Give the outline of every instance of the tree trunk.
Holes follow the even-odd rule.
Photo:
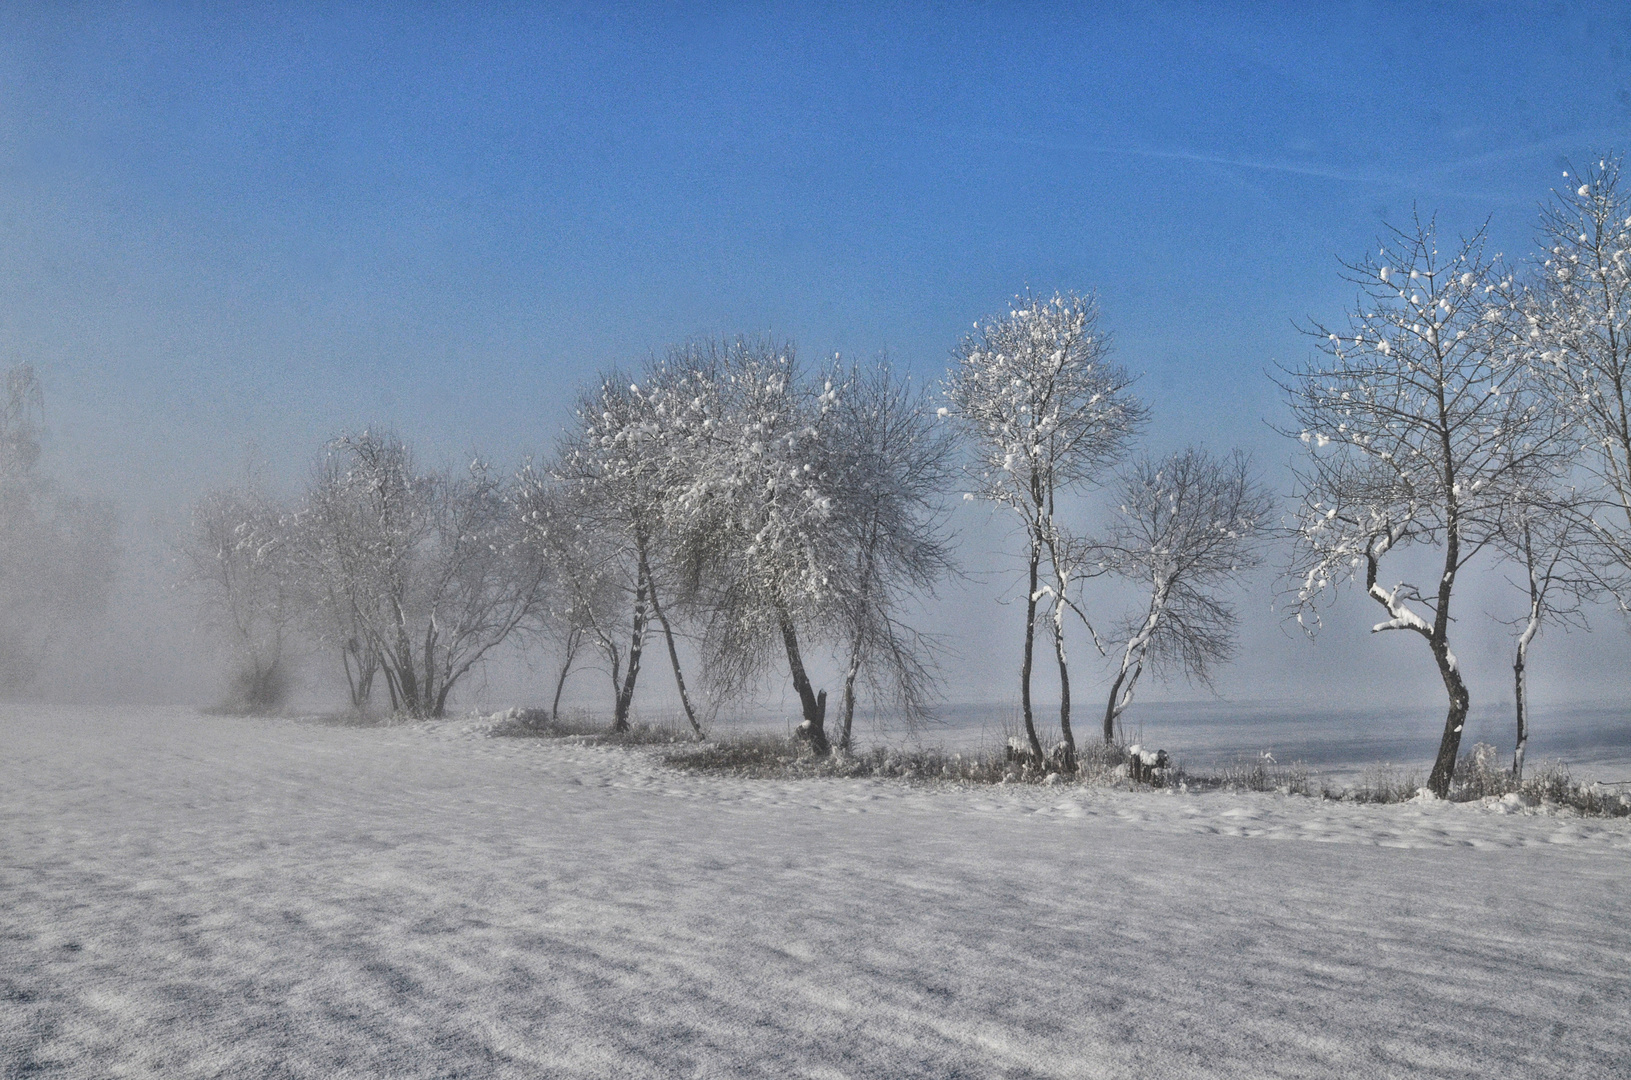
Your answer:
[[[1076,749],[1070,721],[1070,685],[1068,667],[1063,638],[1063,596],[1056,598],[1052,632],[1060,677],[1061,691],[1060,720],[1062,736],[1063,755],[1060,761],[1060,769],[1069,775],[1076,772]]]
[[[803,664],[797,637],[788,612],[783,608],[780,613],[782,633],[794,687],[800,698],[803,719],[798,729],[799,737],[807,743],[818,757],[828,756],[832,750],[824,729],[827,696],[825,690],[814,692]]]
[[[1130,643],[1108,698],[1104,724],[1104,735],[1106,743],[1114,742],[1114,727],[1132,701],[1141,672],[1147,649],[1147,638],[1142,644]]]
[[[1041,765],[1044,755],[1034,724],[1031,695],[1031,681],[1033,666],[1037,600],[1038,570],[1041,553],[1041,540],[1034,531],[1031,537],[1032,548],[1029,561],[1026,628],[1021,675],[1021,687],[1023,720],[1032,755],[1037,765]]]
[[[559,722],[559,705],[569,673],[577,651],[581,644],[582,630],[572,630],[568,635],[565,651],[565,657],[560,669],[553,697],[551,709],[551,722]]]
[[[643,566],[638,573],[631,642],[622,684],[616,700],[613,731],[622,734],[630,730],[628,716],[640,668],[647,623],[646,606],[649,585]]]
[[[408,636],[406,628],[407,621],[399,599],[392,598],[396,637],[394,658],[392,662],[397,684],[401,710],[415,716],[422,713],[422,696],[416,673],[413,645]]]
[[[1114,727],[1115,721],[1119,715],[1119,711],[1116,707],[1117,696],[1128,674],[1127,668],[1123,667],[1117,674],[1111,687],[1103,720],[1103,735],[1105,744],[1111,744],[1114,740]]]
[[[856,699],[855,686],[861,661],[863,634],[857,633],[853,638],[850,658],[845,677],[843,705],[843,719],[839,747],[842,752],[849,753],[852,748],[852,727],[854,710]]]
[[[1517,643],[1514,665],[1516,728],[1516,740],[1513,765],[1513,778],[1521,782],[1528,732],[1527,687],[1527,650],[1541,625],[1538,595],[1532,602],[1529,620]]]
[[[391,703],[391,710],[393,714],[401,710],[401,699],[395,674],[390,665],[382,659],[381,663]]]
[[[1449,705],[1445,726],[1437,756],[1428,781],[1428,789],[1438,798],[1448,798],[1465,723],[1470,707],[1470,695],[1459,673],[1456,659],[1442,640],[1432,642],[1433,652],[1449,697]]]
[[[1512,771],[1514,780],[1521,782],[1527,737],[1526,670],[1525,672],[1527,640],[1521,636],[1514,665],[1515,686],[1516,740]]]
[[[438,636],[434,611],[427,624],[423,645],[422,660],[424,674],[421,691],[422,697],[422,706],[432,718],[442,718],[450,684],[444,680],[441,686],[437,686],[435,658],[435,643]]]
[[[347,680],[352,707],[356,712],[361,712],[369,698],[374,670],[373,664],[365,670],[361,647],[356,638],[351,638],[342,648],[342,663]],[[353,672],[353,658],[357,663]]]
[[[698,721],[686,687],[674,637],[669,620],[659,603],[654,579],[648,568],[646,572],[652,609],[659,622],[664,634],[678,692],[687,718],[697,739],[703,739],[703,729]]]
[[[401,710],[412,715],[418,715],[421,697],[416,673],[413,666],[411,646],[405,645],[397,659],[395,670]]]
[[[616,644],[603,634],[600,638],[601,648],[610,665],[610,676],[614,699],[614,715],[618,696],[621,690],[622,655]]]
[[[1516,736],[1513,766],[1514,781],[1521,781],[1528,731],[1526,662],[1527,650],[1540,628],[1543,611],[1544,590],[1536,570],[1532,535],[1526,520],[1523,537],[1523,548],[1527,563],[1530,606],[1527,623],[1517,642],[1514,666],[1515,690]],[[1550,567],[1546,579],[1550,583]]]

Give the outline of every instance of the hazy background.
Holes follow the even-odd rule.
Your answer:
[[[198,5],[0,6],[0,362],[34,361],[46,383],[47,467],[66,488],[113,498],[122,509],[125,565],[109,628],[73,650],[40,689],[50,696],[202,702],[218,690],[218,672],[174,590],[165,542],[201,492],[259,469],[272,487],[293,491],[326,438],[342,429],[394,425],[430,462],[480,451],[506,464],[549,451],[581,383],[693,335],[767,332],[796,341],[805,356],[889,354],[922,380],[936,380],[961,333],[1021,290],[1097,289],[1120,355],[1155,410],[1148,449],[1246,446],[1282,492],[1292,446],[1272,432],[1281,404],[1264,371],[1310,352],[1293,320],[1337,317],[1353,297],[1337,268],[1418,207],[1453,235],[1487,222],[1497,250],[1526,253],[1538,204],[1570,161],[1631,147],[1631,10],[1620,4],[1523,4],[1264,6],[1225,16],[1199,5],[717,6],[706,16],[675,5],[265,5],[251,12]],[[1216,685],[1227,700],[1441,709],[1442,689],[1418,640],[1367,636],[1375,605],[1350,595],[1316,644],[1283,628],[1272,572],[1241,598],[1242,654]],[[947,698],[1006,706],[1017,700],[1018,631],[1006,524],[981,508],[957,508],[967,580],[948,584],[922,621],[945,635]],[[1623,700],[1630,643],[1618,615],[1603,611],[1592,636],[1547,633],[1532,653],[1536,704]],[[1479,709],[1510,701],[1509,632],[1486,613],[1513,613],[1515,597],[1494,571],[1462,594],[1455,642]],[[461,704],[540,701],[549,677],[542,657],[537,672],[512,657],[463,693]],[[1090,718],[1104,681],[1079,640],[1076,697]],[[668,676],[653,665],[644,685],[659,708]],[[1204,696],[1182,685],[1144,688],[1145,698]],[[582,701],[602,704],[601,676],[582,676]],[[336,688],[325,666],[310,671],[314,696]],[[1119,599],[1097,599],[1108,622]]]

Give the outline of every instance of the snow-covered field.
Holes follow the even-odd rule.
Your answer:
[[[759,782],[675,774],[640,752],[486,736],[470,721],[366,729],[164,712],[0,709],[0,1072],[6,1076],[319,1077],[1019,1076],[1556,1077],[1631,1075],[1631,823],[1463,805],[1352,806],[1264,795],[1175,795],[1064,788],[943,788],[846,781]]]

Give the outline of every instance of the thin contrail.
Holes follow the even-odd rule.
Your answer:
[[[1410,190],[1434,185],[1433,180],[1507,161],[1531,157],[1547,157],[1582,146],[1608,145],[1611,141],[1594,134],[1579,132],[1553,136],[1521,146],[1509,146],[1435,163],[1426,161],[1425,166],[1412,176],[1346,169],[1318,163],[1255,158],[1179,148],[1111,146],[1040,137],[990,129],[957,131],[935,126],[916,126],[919,131],[959,140],[971,137],[1023,146],[1067,151],[1075,153],[1192,162],[1264,172],[1332,180],[1345,183]],[[1465,198],[1503,199],[1510,196],[1510,191],[1496,194],[1458,191],[1442,193]]]

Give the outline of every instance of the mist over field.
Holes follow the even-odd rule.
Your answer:
[[[1631,185],[1631,15],[1620,5],[1343,6],[1300,15],[1143,5],[980,7],[274,5],[238,11],[149,2],[116,9],[0,4],[0,1076],[1579,1076],[1631,1070],[1631,924],[1623,890],[1631,849]]]

